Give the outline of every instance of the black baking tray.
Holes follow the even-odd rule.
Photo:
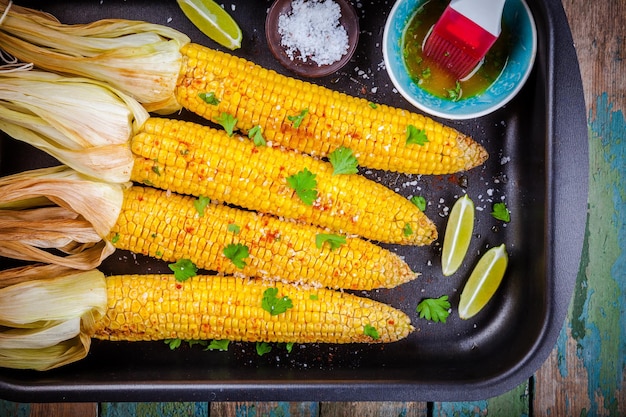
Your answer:
[[[476,231],[464,264],[453,277],[442,277],[440,265],[440,240],[430,247],[388,247],[405,257],[414,270],[424,273],[418,280],[395,289],[358,293],[389,303],[409,313],[417,330],[404,341],[388,345],[298,345],[289,353],[276,347],[270,355],[258,356],[252,344],[233,343],[228,352],[209,352],[185,345],[172,352],[164,342],[119,343],[95,341],[86,359],[56,370],[41,372],[0,369],[0,398],[26,402],[82,401],[419,401],[456,401],[489,398],[513,388],[528,379],[551,353],[564,321],[579,265],[586,217],[588,161],[586,115],[579,70],[571,35],[561,3],[555,0],[528,0],[538,28],[538,54],[531,77],[517,97],[497,112],[474,120],[443,121],[468,134],[487,148],[491,157],[483,166],[463,174],[440,176],[410,176],[367,170],[360,172],[405,195],[423,195],[430,202],[425,212],[436,222],[442,236],[449,206],[466,191],[478,207]],[[372,101],[415,110],[394,90],[384,68],[381,47],[384,24],[394,1],[362,0],[357,8],[362,32],[354,58],[339,73],[313,81]],[[222,49],[189,23],[173,1],[141,0],[24,1],[17,4],[47,10],[66,23],[87,22],[102,18],[132,18],[168,25],[187,33],[195,42]],[[511,259],[503,284],[486,308],[472,319],[463,322],[456,313],[460,291],[479,255],[488,248],[505,242]],[[232,53],[288,75],[269,53],[263,24],[270,1],[227,0],[225,6],[242,27],[244,38],[242,48]],[[52,158],[4,135],[0,140],[0,173],[4,175],[35,167],[57,164]],[[100,267],[106,273],[167,271],[166,265],[118,250]],[[422,298],[449,295],[453,309],[446,325],[420,319],[414,309]],[[512,221],[506,225],[490,217],[492,204],[503,199],[512,213]],[[199,120],[184,112],[170,117]],[[14,265],[10,260],[0,259],[2,269]]]

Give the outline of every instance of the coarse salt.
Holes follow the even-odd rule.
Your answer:
[[[290,59],[294,60],[298,57],[305,62],[310,59],[319,66],[331,64],[341,59],[347,52],[349,48],[348,35],[344,27],[340,24],[341,10],[338,4],[331,0],[294,0],[292,4],[292,12],[280,15],[278,21],[278,30],[281,37],[281,45],[286,48],[286,52]]]

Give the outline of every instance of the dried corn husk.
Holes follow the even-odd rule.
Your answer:
[[[75,77],[71,78],[40,71],[19,70],[0,73],[0,129],[14,138],[28,143],[50,154],[63,163],[85,174],[101,180],[116,182],[125,182],[129,180],[133,162],[129,141],[149,116],[146,110],[134,99],[101,82]]]
[[[12,269],[0,272],[0,283],[7,282],[24,281],[0,289],[0,366],[21,369],[49,370],[84,358],[89,351],[94,325],[106,312],[107,302],[106,285],[104,275],[97,270],[83,271],[72,271],[65,267],[53,265],[35,265]],[[25,281],[19,276],[27,275],[30,279]]]
[[[60,166],[28,171],[0,179],[0,255],[17,259],[58,264],[80,269],[90,269],[97,266],[115,250],[112,244],[105,238],[119,217],[123,199],[123,190],[130,185],[126,183],[107,183],[93,180],[65,166]],[[48,249],[55,249],[68,255],[58,254]]]
[[[118,89],[134,97],[150,111],[171,113],[181,108],[173,95],[182,61],[180,48],[191,40],[185,34],[168,27],[146,22],[117,19],[102,20],[88,24],[67,25],[59,23],[57,19],[46,13],[10,4],[5,0],[0,0],[0,11],[10,8],[0,26],[0,48],[23,61],[48,70],[63,73],[70,73],[84,77],[105,80]]]

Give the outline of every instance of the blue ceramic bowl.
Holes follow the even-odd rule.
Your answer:
[[[404,63],[402,51],[402,39],[406,26],[416,11],[426,0],[397,0],[387,20],[383,36],[383,54],[387,71],[395,87],[405,99],[418,108],[431,115],[449,119],[467,119],[479,117],[488,114],[505,105],[518,93],[531,73],[535,58],[537,46],[537,36],[536,27],[531,13],[524,0],[507,0],[504,7],[503,20],[510,29],[514,39],[514,44],[505,66],[498,79],[482,93],[456,102],[438,97],[420,88],[410,77]]]

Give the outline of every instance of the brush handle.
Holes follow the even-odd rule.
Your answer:
[[[494,36],[498,37],[501,31],[501,24],[502,16],[505,0],[452,0],[449,6],[456,11],[475,23]]]

